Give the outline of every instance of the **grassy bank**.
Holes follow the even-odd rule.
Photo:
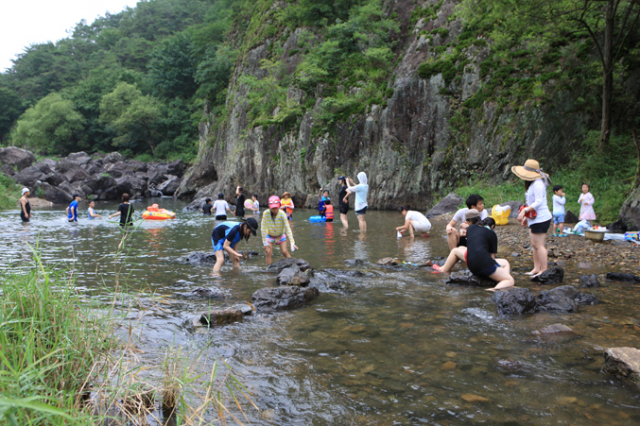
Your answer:
[[[201,348],[197,354],[169,347],[164,357],[142,361],[137,354],[145,353],[136,347],[138,327],[145,326],[129,319],[131,312],[125,306],[132,304],[137,318],[142,318],[144,311],[162,309],[153,295],[139,299],[128,293],[113,293],[113,304],[94,306],[89,299],[80,297],[69,274],[45,267],[36,254],[35,265],[26,275],[0,273],[0,425],[48,425],[145,424],[153,417],[157,424],[193,425],[246,420],[241,404],[255,407],[227,364],[207,357],[208,347]],[[118,329],[129,335],[117,337],[114,332]]]
[[[16,184],[14,180],[1,173],[0,174],[0,210],[5,210],[15,208],[17,208],[17,203],[20,197],[20,188],[18,184]]]
[[[619,210],[633,188],[638,159],[628,153],[633,153],[633,142],[630,137],[612,137],[610,147],[605,154],[598,153],[596,148],[599,132],[591,132],[585,141],[583,151],[574,153],[574,157],[570,164],[561,170],[553,170],[549,172],[554,185],[562,185],[567,198],[566,209],[573,212],[578,217],[580,209],[578,202],[582,183],[590,184],[590,191],[596,199],[594,206],[597,218],[596,222],[605,225],[618,219]],[[476,193],[482,195],[488,208],[506,201],[515,200],[524,200],[524,186],[521,180],[515,178],[511,181],[496,185],[480,181],[472,181],[466,186],[457,188],[454,192],[466,199],[469,194]],[[550,208],[552,208],[552,199],[553,191],[549,187],[547,195]],[[544,169],[544,159],[540,159],[541,164]]]
[[[36,267],[25,276],[2,274],[0,281],[2,292],[0,303],[0,390],[0,418],[12,425],[45,424],[92,424],[90,416],[81,411],[82,395],[93,368],[101,354],[107,351],[111,342],[108,327],[101,327],[89,319],[88,310],[78,298],[71,284],[62,274],[46,271],[41,263],[36,258]]]

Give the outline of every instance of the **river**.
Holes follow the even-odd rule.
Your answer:
[[[517,318],[499,317],[488,293],[481,289],[446,286],[442,275],[434,275],[423,269],[393,270],[373,265],[377,259],[390,256],[412,261],[447,255],[443,221],[435,220],[430,238],[396,239],[394,228],[402,223],[399,213],[371,211],[367,214],[368,234],[360,235],[355,217],[350,213],[350,229],[344,230],[340,220],[332,224],[312,224],[305,220],[316,212],[302,209],[294,214],[293,230],[299,250],[294,255],[309,261],[314,268],[347,268],[346,259],[363,259],[369,276],[354,280],[354,291],[343,294],[322,294],[312,306],[292,311],[246,317],[244,322],[210,330],[193,328],[192,320],[211,306],[228,306],[251,299],[252,292],[275,283],[275,274],[265,272],[264,255],[242,263],[238,272],[225,265],[220,279],[209,275],[212,266],[194,266],[177,262],[178,258],[194,251],[210,251],[214,218],[183,212],[184,202],[163,198],[161,206],[177,212],[175,221],[144,222],[132,234],[125,252],[114,266],[114,255],[120,241],[120,227],[105,220],[87,221],[84,204],[79,224],[67,225],[62,208],[35,210],[31,224],[20,224],[18,210],[0,212],[0,270],[20,271],[33,266],[29,245],[35,246],[47,264],[72,271],[77,289],[85,298],[108,304],[115,285],[140,299],[145,308],[131,307],[123,320],[133,326],[141,363],[159,364],[167,348],[179,348],[185,353],[205,353],[207,359],[225,358],[262,412],[247,410],[251,423],[281,425],[560,425],[640,425],[640,393],[631,386],[601,372],[603,364],[602,348],[617,346],[640,346],[640,322],[637,315],[640,294],[634,286],[617,283],[591,290],[604,304],[582,308],[578,314],[539,314]],[[577,335],[559,340],[537,340],[530,332],[555,323],[569,325]],[[228,300],[205,300],[189,295],[194,288],[214,286],[227,290]],[[565,282],[570,283],[584,273],[577,263],[566,265]],[[530,269],[530,259],[512,258],[516,273]],[[113,203],[98,203],[96,211],[105,217],[118,207]],[[261,251],[260,234],[238,248]],[[519,273],[515,285],[531,287]],[[138,217],[147,204],[134,203]]]

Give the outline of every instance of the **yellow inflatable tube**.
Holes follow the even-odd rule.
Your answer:
[[[160,220],[175,219],[176,214],[172,211],[169,211],[165,209],[160,209],[157,203],[152,205],[146,208],[148,209],[144,211],[142,215],[143,219],[148,220]]]
[[[507,225],[509,220],[509,216],[511,212],[511,206],[506,206],[494,205],[491,212],[491,216],[495,221],[497,225]]]

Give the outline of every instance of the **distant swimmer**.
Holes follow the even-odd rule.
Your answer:
[[[120,216],[120,226],[124,227],[124,226],[133,224],[133,219],[134,207],[129,203],[130,198],[128,193],[122,193],[122,202],[119,206],[117,212],[110,215],[109,218],[110,219],[117,216]]]
[[[93,220],[97,218],[102,220],[102,216],[99,214],[95,213],[95,200],[94,202],[93,200],[89,202],[88,213],[88,218],[89,220]]]
[[[67,208],[66,210],[67,214],[67,218],[68,222],[77,222],[78,220],[78,206],[79,202],[81,199],[80,195],[76,194],[73,195],[73,200]]]

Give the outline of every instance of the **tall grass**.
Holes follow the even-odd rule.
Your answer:
[[[221,373],[218,360],[207,359],[208,347],[204,347],[196,355],[173,348],[168,349],[164,358],[142,361],[137,357],[142,351],[136,348],[134,330],[137,325],[125,320],[131,312],[118,311],[125,300],[136,296],[122,292],[121,284],[113,293],[113,302],[109,307],[92,305],[89,299],[81,299],[74,289],[73,280],[63,272],[46,267],[34,250],[34,268],[26,275],[0,275],[2,294],[0,301],[0,424],[19,425],[83,425],[106,424],[115,425],[136,424],[195,425],[234,422],[240,424],[247,418],[240,404],[248,403],[256,408],[242,385],[231,373],[231,369],[224,361],[225,373]],[[147,310],[157,311],[162,301],[152,296],[132,304],[137,306],[139,322]],[[132,234],[124,231],[116,257],[116,270],[118,274],[117,258],[126,252],[126,241]],[[118,339],[114,333],[126,323],[129,333],[128,339]]]

